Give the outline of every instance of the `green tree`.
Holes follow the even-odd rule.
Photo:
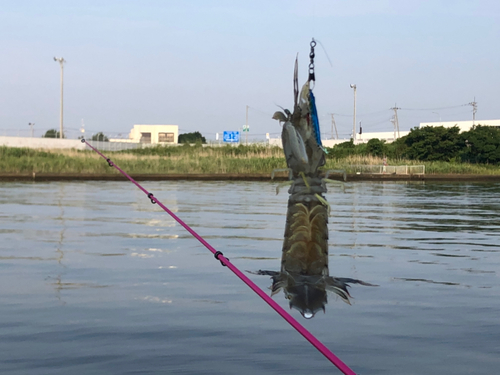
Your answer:
[[[349,141],[345,142],[335,145],[331,148],[327,149],[328,153],[327,155],[328,157],[333,159],[338,158],[342,158],[346,157],[350,155],[356,154],[356,147],[354,144],[352,139]]]
[[[92,136],[91,140],[96,141],[100,141],[109,142],[109,140],[107,136],[102,132],[98,132]]]
[[[178,143],[199,143],[206,144],[206,138],[202,136],[201,132],[196,131],[196,132],[180,134],[178,137]]]
[[[59,138],[60,134],[60,132],[55,129],[49,129],[51,130],[47,130],[45,134],[44,133],[43,138]],[[62,138],[65,138],[64,132]]]
[[[374,138],[368,141],[366,145],[366,153],[373,156],[381,157],[385,154],[386,154],[385,150],[386,148],[385,141],[381,141],[380,139]]]
[[[442,126],[436,127],[426,126],[424,127],[411,129],[410,133],[405,137],[404,141],[408,148],[405,153],[408,158],[423,161],[450,161],[458,159],[462,150],[465,146],[463,138],[459,133],[460,131],[457,126],[446,128]]]
[[[386,155],[390,158],[394,160],[395,159],[401,159],[405,155],[408,148],[408,147],[405,142],[406,138],[406,136],[399,138],[394,141],[390,143],[385,145],[386,149]]]
[[[475,163],[496,164],[500,162],[500,129],[490,126],[485,126],[477,125],[467,132],[462,134],[466,146],[463,152],[463,160]]]

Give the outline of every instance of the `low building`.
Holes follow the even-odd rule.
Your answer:
[[[450,128],[457,125],[461,132],[469,131],[474,125],[492,126],[496,127],[500,127],[500,119],[496,120],[487,120],[463,121],[431,122],[424,122],[419,124],[419,127],[431,126],[435,127],[442,126],[446,128]]]
[[[154,144],[178,144],[178,137],[179,133],[178,129],[178,125],[134,125],[133,129],[130,131],[129,138],[129,142],[141,143]]]
[[[391,143],[397,139],[409,134],[409,131],[402,131],[396,132],[393,131],[389,132],[364,132],[361,134],[356,134],[356,138],[354,142],[357,144],[360,143],[366,143],[372,139],[377,139],[382,140],[387,142],[385,143]]]
[[[366,143],[371,139],[378,139],[387,143],[392,143],[395,139],[400,138],[409,134],[409,131],[400,131],[399,133],[391,132],[364,132],[361,134],[356,134],[356,138],[353,143],[356,144]],[[333,147],[338,144],[351,141],[349,139],[322,139],[322,145],[325,147]],[[269,145],[274,146],[282,147],[282,142],[281,138],[269,138]]]

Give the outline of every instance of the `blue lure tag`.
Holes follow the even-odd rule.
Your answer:
[[[316,107],[315,102],[315,98],[313,94],[312,90],[309,90],[309,96],[310,110],[313,128],[315,138],[318,145],[326,154],[327,152],[322,145],[320,132],[319,121]]]

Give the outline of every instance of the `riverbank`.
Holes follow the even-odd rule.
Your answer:
[[[461,182],[500,182],[500,175],[451,174],[404,175],[376,174],[347,174],[347,181],[438,181]],[[117,172],[106,174],[70,173],[34,173],[12,174],[0,173],[0,182],[11,181],[37,182],[54,181],[128,181],[124,176]],[[271,181],[270,174],[264,174],[130,174],[133,179],[139,181],[176,181],[180,180],[197,181]],[[288,178],[284,175],[275,176],[274,181],[286,181]],[[330,179],[343,180],[339,174],[338,176],[329,176]]]
[[[247,181],[269,181],[272,170],[287,168],[282,149],[276,147],[248,146],[211,148],[191,146],[162,147],[113,152],[106,154],[116,165],[137,180],[152,180]],[[23,148],[0,147],[0,181],[50,181],[73,180],[123,180],[124,178],[101,157],[93,151],[63,150],[38,150]],[[346,170],[349,181],[460,181],[500,181],[500,167],[491,165],[451,162],[422,162],[411,160],[390,160],[386,171],[399,173],[373,173],[382,171],[383,158],[369,156],[351,155],[343,158],[328,157],[322,170]],[[280,172],[276,180],[287,180],[287,172]],[[334,179],[341,179],[341,174],[329,176]],[[425,175],[416,173],[425,171]]]

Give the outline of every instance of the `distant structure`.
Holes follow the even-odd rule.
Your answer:
[[[482,120],[460,121],[452,121],[442,122],[444,121],[436,122],[424,122],[419,124],[419,127],[431,126],[435,127],[442,126],[446,128],[450,128],[457,125],[461,132],[469,131],[474,125],[480,125],[487,126],[500,127],[500,119],[495,120]]]
[[[367,143],[371,139],[378,139],[387,143],[391,143],[397,139],[404,136],[408,135],[410,131],[400,131],[399,136],[392,131],[390,132],[364,132],[361,134],[356,134],[356,138],[357,139],[353,140],[354,144]],[[332,147],[338,144],[351,141],[349,139],[322,139],[322,145],[326,147]],[[282,142],[281,138],[269,138],[269,146],[275,146],[282,147]]]
[[[134,125],[133,129],[130,131],[128,140],[118,139],[110,139],[109,142],[129,142],[133,143],[156,144],[178,144],[178,137],[179,133],[178,129],[178,125]]]
[[[357,138],[355,143],[365,143],[372,139],[377,139],[386,141],[387,143],[391,143],[397,139],[409,134],[409,131],[399,131],[398,129],[397,133],[393,131],[389,132],[364,132],[361,134],[357,134]]]

